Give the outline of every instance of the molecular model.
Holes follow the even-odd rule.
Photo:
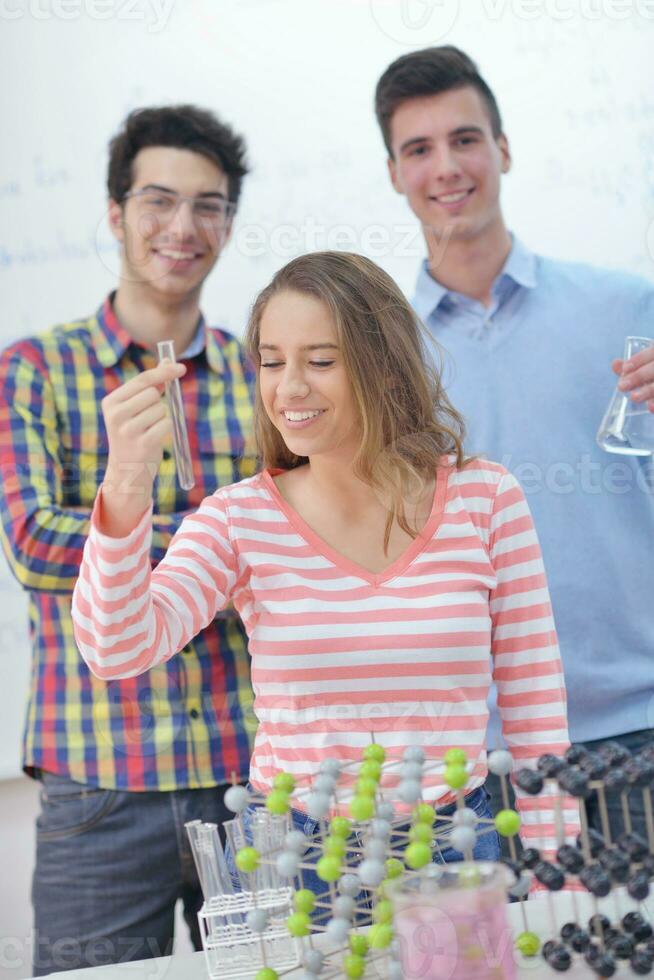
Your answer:
[[[515,939],[516,951],[527,958],[541,954],[556,973],[570,969],[576,956],[583,957],[596,976],[611,977],[619,960],[627,961],[633,974],[648,975],[654,962],[654,937],[641,903],[648,897],[654,870],[654,829],[650,789],[654,782],[654,752],[632,756],[616,743],[607,743],[597,754],[573,745],[562,758],[543,754],[534,768],[514,770],[510,753],[500,750],[489,754],[488,769],[500,777],[505,807],[492,819],[481,818],[464,803],[471,767],[463,749],[450,749],[441,761],[428,760],[420,747],[408,747],[400,759],[389,759],[384,748],[373,740],[356,763],[326,758],[309,786],[298,785],[291,773],[279,772],[265,798],[234,784],[225,794],[225,805],[236,815],[225,826],[232,867],[230,871],[215,825],[193,821],[187,827],[205,899],[199,918],[209,974],[213,980],[242,977],[278,980],[301,966],[304,980],[364,977],[376,962],[369,975],[402,980],[398,946],[402,941],[399,917],[394,923],[394,893],[398,886],[417,886],[416,896],[437,892],[452,864],[438,863],[441,850],[452,849],[460,854],[458,885],[467,889],[466,908],[475,908],[476,923],[486,913],[489,935],[497,928],[498,901],[486,911],[474,898],[490,865],[472,861],[478,838],[495,830],[508,840],[511,858],[503,863],[508,893],[519,902],[523,929]],[[544,792],[555,798],[557,837],[556,861],[545,860],[534,847],[518,853],[519,814],[509,806],[508,776],[531,797]],[[529,926],[529,892],[535,888],[547,893],[550,936],[544,944]],[[422,782],[428,774],[432,786],[436,777],[457,799],[447,816],[422,800]],[[580,803],[581,833],[575,842],[564,840],[563,806],[567,796]],[[632,831],[629,804],[632,792],[642,793],[647,821],[647,842]],[[626,831],[612,841],[606,795],[619,793]],[[572,887],[573,919],[559,928],[552,892]],[[599,801],[602,833],[589,829],[585,807],[591,799]],[[290,807],[305,812],[315,830],[311,836],[293,826]],[[513,978],[513,953],[509,948],[511,964],[491,976]],[[610,895],[613,917],[600,912],[598,902]],[[585,923],[581,911],[590,902],[591,915]],[[484,969],[469,976],[491,977]]]

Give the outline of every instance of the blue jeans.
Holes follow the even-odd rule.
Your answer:
[[[37,850],[32,892],[35,919],[34,976],[169,954],[172,950],[176,899],[181,898],[194,947],[201,948],[197,916],[202,896],[184,824],[194,818],[219,824],[233,816],[222,804],[225,787],[167,792],[129,792],[100,789],[44,772],[41,776],[41,811],[37,821]]]
[[[497,832],[493,830],[481,835],[478,839],[473,852],[473,859],[493,861],[498,860],[500,851]],[[483,786],[472,792],[465,800],[466,806],[471,809],[480,817],[491,818],[491,813],[488,804],[488,796]],[[310,838],[319,833],[319,822],[309,817],[305,813],[292,809],[291,814],[293,828],[301,831]],[[318,894],[325,892],[328,886],[317,876],[314,870],[303,869],[301,877],[302,885]],[[450,847],[434,850],[434,863],[444,863],[463,860],[463,854]],[[247,839],[251,843],[251,816],[259,807],[251,805],[243,812],[243,828]],[[230,847],[226,848],[226,859],[236,887],[241,888]],[[450,804],[438,810],[436,815],[449,816],[454,812],[457,804]],[[391,839],[391,847],[400,846],[396,837]],[[408,829],[407,825],[397,829],[404,831]]]

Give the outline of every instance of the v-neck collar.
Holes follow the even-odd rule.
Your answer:
[[[267,469],[262,472],[263,480],[274,501],[300,536],[320,554],[347,574],[364,580],[374,587],[378,587],[405,571],[433,538],[440,526],[443,516],[449,478],[452,467],[449,462],[443,462],[437,467],[433,500],[430,514],[423,528],[397,559],[379,573],[374,573],[359,565],[330,546],[323,538],[318,535],[293,507],[283,497],[274,481],[273,477],[284,471]]]

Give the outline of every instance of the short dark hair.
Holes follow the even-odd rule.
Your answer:
[[[494,137],[499,137],[503,131],[500,113],[494,94],[479,73],[476,63],[461,50],[450,45],[421,49],[402,56],[388,67],[379,80],[375,94],[375,111],[389,155],[393,156],[391,144],[390,129],[393,114],[401,104],[412,98],[432,95],[469,86],[474,87],[479,93],[487,108]]]
[[[209,111],[192,105],[137,108],[127,116],[120,130],[110,141],[107,185],[109,197],[121,204],[130,189],[132,181],[132,164],[139,151],[147,147],[159,146],[179,148],[199,153],[216,163],[227,177],[229,199],[237,205],[240,195],[242,180],[248,171],[245,142],[243,138]]]

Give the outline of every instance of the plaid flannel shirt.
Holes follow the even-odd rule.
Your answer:
[[[167,663],[135,679],[103,682],[93,677],[79,655],[72,631],[71,598],[88,529],[91,509],[106,466],[108,445],[101,409],[102,397],[156,361],[153,354],[134,342],[114,315],[110,296],[94,317],[57,326],[41,336],[19,340],[4,351],[0,360],[0,505],[2,545],[14,576],[29,593],[29,616],[33,659],[24,738],[24,765],[28,773],[38,768],[96,786],[137,791],[208,787],[247,776],[255,725],[245,633],[232,610],[224,614]],[[184,360],[187,368],[182,387],[196,485],[189,493],[178,488],[172,454],[166,450],[155,484],[152,561],[159,561],[184,515],[218,487],[249,477],[257,470],[252,408],[253,372],[237,339],[222,331],[206,328],[201,320],[196,336],[205,336],[204,349]]]

